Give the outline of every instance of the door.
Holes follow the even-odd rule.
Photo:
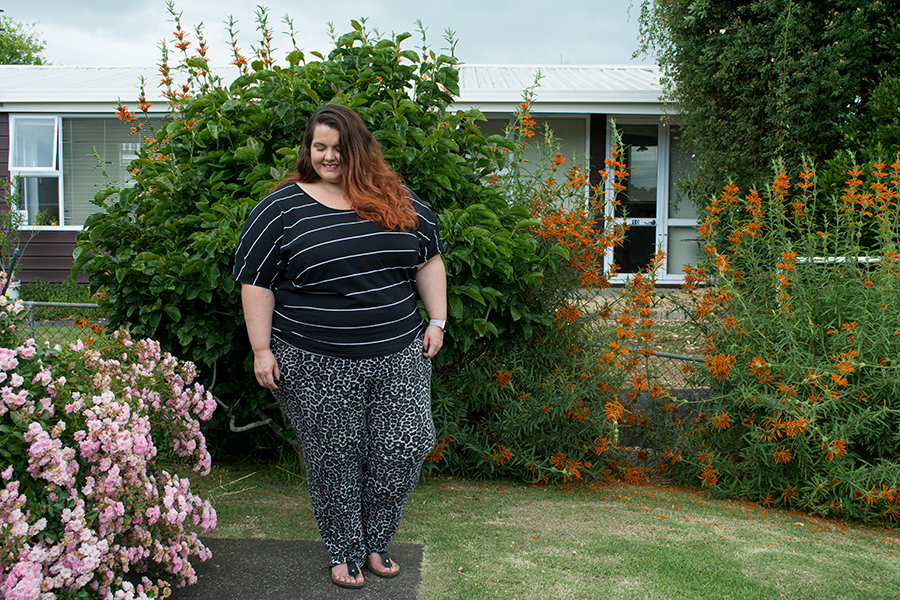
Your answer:
[[[661,204],[658,200],[660,143],[659,124],[622,124],[617,126],[622,138],[623,150],[622,154],[628,176],[625,182],[626,189],[617,196],[620,204],[615,206],[613,214],[607,216],[628,226],[623,244],[613,249],[610,258],[618,265],[620,274],[625,275],[641,271],[649,265],[657,249],[663,242]]]

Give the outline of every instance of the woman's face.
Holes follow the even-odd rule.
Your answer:
[[[340,135],[338,130],[323,124],[319,124],[315,128],[310,148],[310,159],[314,170],[322,180],[328,183],[340,185],[342,178],[340,147]]]

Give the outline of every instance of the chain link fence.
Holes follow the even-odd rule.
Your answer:
[[[657,352],[648,359],[650,366],[657,374],[661,385],[670,390],[695,390],[701,388],[694,375],[697,370],[703,369],[705,361],[703,358],[661,352]]]
[[[105,320],[97,317],[99,305],[94,303],[72,303],[23,301],[27,314],[24,324],[26,337],[34,338],[39,343],[48,342],[52,345],[70,343],[78,339],[101,333],[105,327]]]

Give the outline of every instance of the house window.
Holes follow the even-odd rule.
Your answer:
[[[110,184],[125,187],[133,184],[127,167],[140,150],[143,133],[132,133],[132,127],[114,118],[92,118],[21,115],[10,115],[11,142],[10,146],[9,169],[12,177],[17,180],[20,197],[20,209],[24,211],[25,223],[29,226],[58,226],[81,227],[89,214],[102,210],[91,202],[96,193]]]
[[[17,182],[19,198],[19,210],[24,213],[26,223],[30,225],[36,224],[39,218],[44,219],[49,223],[59,222],[59,207],[61,174],[60,167],[60,118],[53,116],[16,116],[10,115],[10,128],[9,170],[12,178]]]

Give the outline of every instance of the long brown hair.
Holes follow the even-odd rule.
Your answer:
[[[329,104],[319,108],[310,118],[303,135],[294,173],[287,178],[286,182],[314,183],[321,179],[312,166],[310,151],[316,126],[323,125],[338,131],[343,192],[350,205],[359,217],[378,223],[390,230],[414,231],[417,225],[417,216],[401,179],[385,161],[379,145],[357,113],[347,107],[336,104]]]

